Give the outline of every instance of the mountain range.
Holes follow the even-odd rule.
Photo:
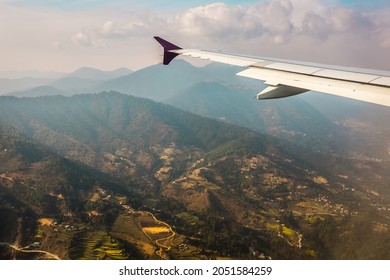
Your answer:
[[[199,115],[218,119],[263,133],[269,134],[298,144],[316,148],[330,153],[372,158],[390,159],[388,154],[390,134],[386,121],[390,115],[387,108],[318,93],[309,93],[294,97],[278,100],[257,101],[252,98],[265,86],[260,82],[234,75],[240,68],[217,64],[210,64],[203,67],[196,67],[182,60],[176,60],[168,67],[161,65],[155,65],[133,72],[127,69],[120,69],[110,72],[84,67],[59,79],[44,83],[40,82],[39,86],[25,91],[13,92],[8,95],[31,97],[49,95],[59,95],[69,96],[81,93],[94,93],[112,90],[127,94],[153,99]],[[364,130],[355,128],[362,125],[370,129]],[[373,133],[371,128],[380,134]]]
[[[385,160],[347,156],[320,150],[317,145],[301,145],[219,120],[199,116],[149,99],[113,92],[67,96],[46,96],[34,98],[0,97],[0,242],[2,258],[46,258],[46,254],[14,250],[5,244],[13,244],[20,249],[34,245],[63,259],[202,259],[216,258],[251,259],[378,259],[389,258],[390,192],[388,188],[390,163]],[[218,101],[238,97],[218,83],[204,82],[195,84],[201,94],[211,88]],[[226,111],[217,107],[210,107],[208,111],[220,109],[214,117],[221,118]],[[334,122],[320,120],[333,130]],[[298,105],[288,103],[291,113],[299,105],[299,100]],[[272,120],[273,109],[264,109]],[[211,102],[199,107],[213,106]],[[222,106],[232,106],[227,102]]]
[[[60,73],[23,72],[18,75],[23,75],[25,76],[14,78],[8,78],[17,75],[17,73],[9,74],[5,73],[6,78],[0,78],[0,94],[5,95],[9,95],[23,97],[35,97],[40,96],[61,94],[62,95],[73,95],[73,94],[89,92],[94,87],[98,85],[103,81],[117,78],[118,77],[128,75],[132,73],[132,71],[126,68],[121,68],[110,71],[104,71],[88,67],[82,67],[68,74]],[[43,85],[46,90],[41,91]]]

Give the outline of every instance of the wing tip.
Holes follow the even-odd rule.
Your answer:
[[[163,63],[164,65],[168,65],[175,57],[179,55],[180,54],[169,52],[172,50],[177,50],[182,49],[182,48],[162,38],[158,36],[154,36],[154,39],[164,48]]]

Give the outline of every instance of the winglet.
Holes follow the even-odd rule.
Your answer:
[[[179,55],[179,54],[171,52],[169,51],[174,50],[183,49],[179,47],[157,36],[153,37],[161,44],[164,49],[164,54],[163,63],[164,65],[168,65],[175,57]]]

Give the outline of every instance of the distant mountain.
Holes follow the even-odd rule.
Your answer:
[[[39,86],[23,91],[17,91],[6,94],[9,96],[24,97],[33,97],[44,96],[59,95],[63,95],[67,94],[63,91],[53,87],[49,86]]]
[[[137,71],[129,75],[121,77],[104,82],[97,87],[95,91],[109,91],[111,90],[146,98],[152,99],[156,101],[161,101],[166,99],[184,89],[201,81],[209,80],[213,79],[211,78],[199,68],[193,66],[187,62],[182,60],[172,61],[172,65],[169,67],[162,65],[154,65]]]
[[[14,75],[26,75],[31,74],[31,76],[19,78],[0,78],[0,95],[30,96],[32,97],[59,94],[67,96],[82,93],[89,93],[94,91],[102,81],[108,80],[131,74],[133,72],[125,67],[110,71],[104,71],[87,67],[83,67],[73,72],[68,74],[61,73],[43,72],[34,71],[13,73],[4,73],[4,75],[8,74],[9,77],[18,77]]]
[[[170,104],[178,108],[203,116],[224,120],[228,122],[286,139],[302,144],[311,143],[322,149],[334,149],[335,147],[328,143],[314,143],[317,142],[325,142],[327,138],[331,144],[333,134],[337,134],[337,126],[307,103],[298,98],[290,98],[286,100],[268,101],[257,101],[252,98],[265,86],[261,82],[235,76],[240,68],[212,63],[201,68],[193,66],[182,60],[176,60],[168,67],[161,65],[154,65],[120,78],[104,82],[95,90],[115,90],[120,92],[148,98]],[[339,142],[338,147],[343,151],[343,147]],[[321,131],[312,128],[322,127]]]
[[[26,78],[8,79],[0,78],[0,95],[5,95],[11,93],[9,92],[22,91],[27,90],[32,88],[46,85],[54,81],[53,79],[43,78],[34,78],[24,77]]]
[[[104,82],[96,88],[96,91],[107,91],[112,90],[133,95],[152,99],[156,101],[166,101],[176,95],[180,92],[199,83],[215,82],[224,85],[231,85],[244,89],[253,88],[253,85],[258,85],[256,89],[262,84],[252,80],[248,82],[249,79],[234,75],[239,71],[239,67],[234,67],[223,65],[213,63],[204,67],[196,67],[183,60],[175,60],[168,67],[160,64],[151,66],[137,71],[129,75]]]
[[[262,152],[269,150],[282,153],[288,153],[288,157],[305,158],[306,164],[326,166],[326,162],[316,164],[315,157],[311,156],[309,150],[303,149],[293,144],[240,127],[187,113],[170,106],[147,100],[112,92],[103,94],[89,95],[77,95],[70,98],[61,96],[43,97],[31,99],[21,99],[13,97],[1,97],[0,102],[0,117],[2,125],[15,127],[20,132],[49,147],[60,154],[92,165],[96,168],[108,168],[105,160],[98,155],[102,152],[109,153],[123,149],[135,150],[130,159],[138,163],[132,168],[137,174],[151,170],[154,161],[160,158],[150,151],[160,146],[168,147],[172,143],[181,147],[192,147],[207,152],[219,148],[223,145],[244,139],[253,138],[257,144],[252,144],[246,149]],[[140,163],[138,156],[143,153],[149,154],[150,163]]]
[[[378,125],[383,126],[388,126],[387,120],[390,116],[390,113],[387,106],[383,106],[340,97],[326,94],[316,93],[312,93],[303,95],[304,100],[310,104],[323,114],[331,120],[337,122],[349,118],[356,118],[369,121],[374,122]]]
[[[6,81],[3,88],[7,89],[10,83],[20,89],[8,95],[25,96],[39,96],[59,94],[67,96],[83,93],[92,93],[111,90],[164,102],[184,110],[203,116],[219,119],[294,142],[306,146],[338,154],[345,154],[384,158],[390,145],[386,140],[390,134],[386,132],[388,113],[381,108],[369,104],[322,94],[310,93],[278,100],[254,100],[254,96],[266,86],[261,81],[240,77],[235,74],[242,68],[214,63],[198,68],[182,60],[176,60],[168,67],[157,64],[130,74],[129,69],[123,68],[108,72],[86,67],[81,68],[61,79],[47,83],[46,87],[41,87],[41,82],[31,88],[22,81]],[[357,132],[356,122],[362,123],[371,128]],[[351,116],[354,120],[355,124],[351,124]],[[377,131],[383,131],[377,136]],[[370,149],[364,148],[371,145]]]
[[[154,65],[130,74],[127,69],[120,69],[110,72],[84,67],[44,87],[33,88],[29,90],[9,94],[19,96],[40,96],[58,94],[69,96],[82,93],[91,93],[112,90],[168,103],[178,108],[203,116],[215,118],[252,129],[256,131],[270,134],[299,144],[334,153],[354,154],[358,153],[370,157],[383,155],[390,144],[374,139],[384,139],[388,136],[385,132],[375,138],[371,137],[376,134],[372,132],[355,134],[356,129],[342,125],[345,119],[355,116],[366,124],[369,119],[360,117],[368,114],[359,114],[363,111],[372,111],[369,104],[339,98],[322,94],[310,93],[284,99],[258,101],[253,98],[264,86],[263,82],[245,78],[234,75],[242,68],[212,63],[200,68],[192,65],[182,60],[176,60],[168,67],[161,65]],[[371,122],[375,131],[387,131],[377,128],[378,120],[387,119],[385,111],[383,117]],[[115,74],[121,77],[107,80],[96,80],[110,77]],[[363,148],[374,141],[375,145],[369,149]]]
[[[200,115],[219,119],[265,133],[309,147],[337,154],[342,154],[353,157],[381,158],[385,160],[389,159],[388,151],[390,147],[390,142],[386,140],[390,137],[387,121],[390,116],[386,107],[329,95],[312,92],[283,99],[257,101],[254,97],[265,87],[261,81],[239,77],[235,75],[241,68],[218,64],[210,64],[200,69],[207,77],[213,77],[212,81],[203,80],[177,92],[163,101],[176,107]],[[360,129],[363,125],[367,129]]]
[[[82,93],[95,93],[95,88],[99,88],[101,83],[105,80],[115,79],[116,78],[123,75],[129,75],[132,71],[125,68],[121,68],[116,70],[110,71],[104,71],[92,68],[87,67],[83,67],[50,84],[50,86],[60,90],[64,95],[69,96]],[[41,94],[42,97],[46,94]]]
[[[105,80],[114,79],[123,76],[128,75],[132,73],[132,71],[126,68],[121,68],[110,71],[104,71],[88,67],[84,67],[77,69],[77,70],[66,75],[66,77],[74,77],[82,79],[97,80]]]
[[[99,80],[91,79],[87,79],[76,77],[64,77],[62,78],[57,80],[49,84],[48,86],[53,87],[66,93],[66,96],[69,96],[82,93],[92,93],[94,92],[90,90],[100,84],[102,82]],[[45,95],[40,95],[43,96]]]
[[[157,143],[167,145],[172,142],[209,149],[227,141],[235,139],[244,134],[252,133],[250,130],[232,126],[226,123],[203,118],[174,108],[168,105],[159,104],[147,99],[143,99],[112,92],[103,94],[89,95],[77,95],[70,98],[58,96],[22,100],[14,97],[2,97],[0,107],[0,115],[3,123],[7,124],[11,119],[18,120],[13,125],[29,136],[35,125],[33,120],[37,120],[39,127],[56,138],[64,134],[77,146],[76,142],[80,143],[80,147],[87,144],[94,149],[98,147],[109,149],[118,144],[119,139],[140,148],[149,146]],[[50,137],[45,140],[46,136],[35,140],[44,141],[44,145],[52,146]],[[60,145],[64,144],[67,148],[69,143],[58,138],[59,143],[58,150],[63,151]],[[212,126],[213,130],[202,127],[202,123]],[[60,134],[53,132],[61,130]]]
[[[177,109],[171,106],[158,103],[145,99],[111,92],[99,94],[78,95],[71,97],[56,96],[33,98],[0,97],[0,121],[5,126],[12,126],[22,133],[66,156],[71,157],[82,153],[82,161],[88,164],[94,163],[93,158],[101,152],[107,152],[111,153],[121,147],[138,150],[136,154],[144,152],[148,154],[154,149],[161,145],[168,146],[173,143],[180,146],[191,147],[207,152],[211,151],[225,145],[248,138],[255,139],[260,143],[246,148],[262,151],[271,150],[278,151],[288,157],[294,156],[301,161],[305,159],[307,165],[311,165],[327,167],[327,162],[318,163],[315,156],[311,154],[311,147],[303,148],[291,143],[262,134],[258,134],[248,129],[232,125],[228,123],[200,117]],[[223,88],[215,85],[214,93]],[[74,160],[81,160],[77,155]],[[154,165],[145,164],[150,168]],[[85,152],[91,156],[86,157]],[[223,96],[228,98],[229,94]]]
[[[345,139],[348,144],[345,151],[349,151],[353,157],[365,157],[381,159],[386,161],[390,160],[390,130],[388,122],[390,118],[390,111],[387,107],[329,95],[317,93],[312,93],[303,95],[304,100],[334,123],[338,125],[341,139]]]
[[[217,82],[200,82],[183,90],[164,101],[169,104],[186,111],[203,116],[218,119],[225,120],[231,123],[241,124],[241,126],[251,126],[253,121],[262,122],[264,121],[261,119],[257,119],[255,115],[252,115],[255,107],[255,102],[244,96],[247,91],[244,92],[221,84]]]
[[[177,94],[166,100],[167,103],[179,108],[202,116],[216,118],[260,132],[265,133],[295,142],[301,144],[318,146],[318,144],[324,147],[331,144],[334,136],[338,131],[338,127],[300,97],[293,97],[286,99],[258,101],[253,98],[255,94],[252,88],[237,88],[233,86],[225,85],[215,82],[200,83],[185,89]],[[342,142],[336,145],[343,150]],[[321,139],[320,143],[315,144],[316,139]]]

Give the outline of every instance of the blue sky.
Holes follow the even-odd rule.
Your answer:
[[[33,0],[0,0],[0,62],[0,71],[36,69],[46,71],[71,71],[83,66],[88,66],[108,70],[121,67],[136,69],[160,62],[160,49],[152,37],[158,35],[164,37],[184,47],[193,48],[218,49],[239,53],[359,67],[390,70],[390,7],[389,0],[262,0],[226,1],[186,0],[178,1],[156,0],[141,1],[131,0]]]
[[[381,6],[389,5],[389,1],[387,0],[340,0],[336,2],[346,6],[357,5],[376,7]]]

